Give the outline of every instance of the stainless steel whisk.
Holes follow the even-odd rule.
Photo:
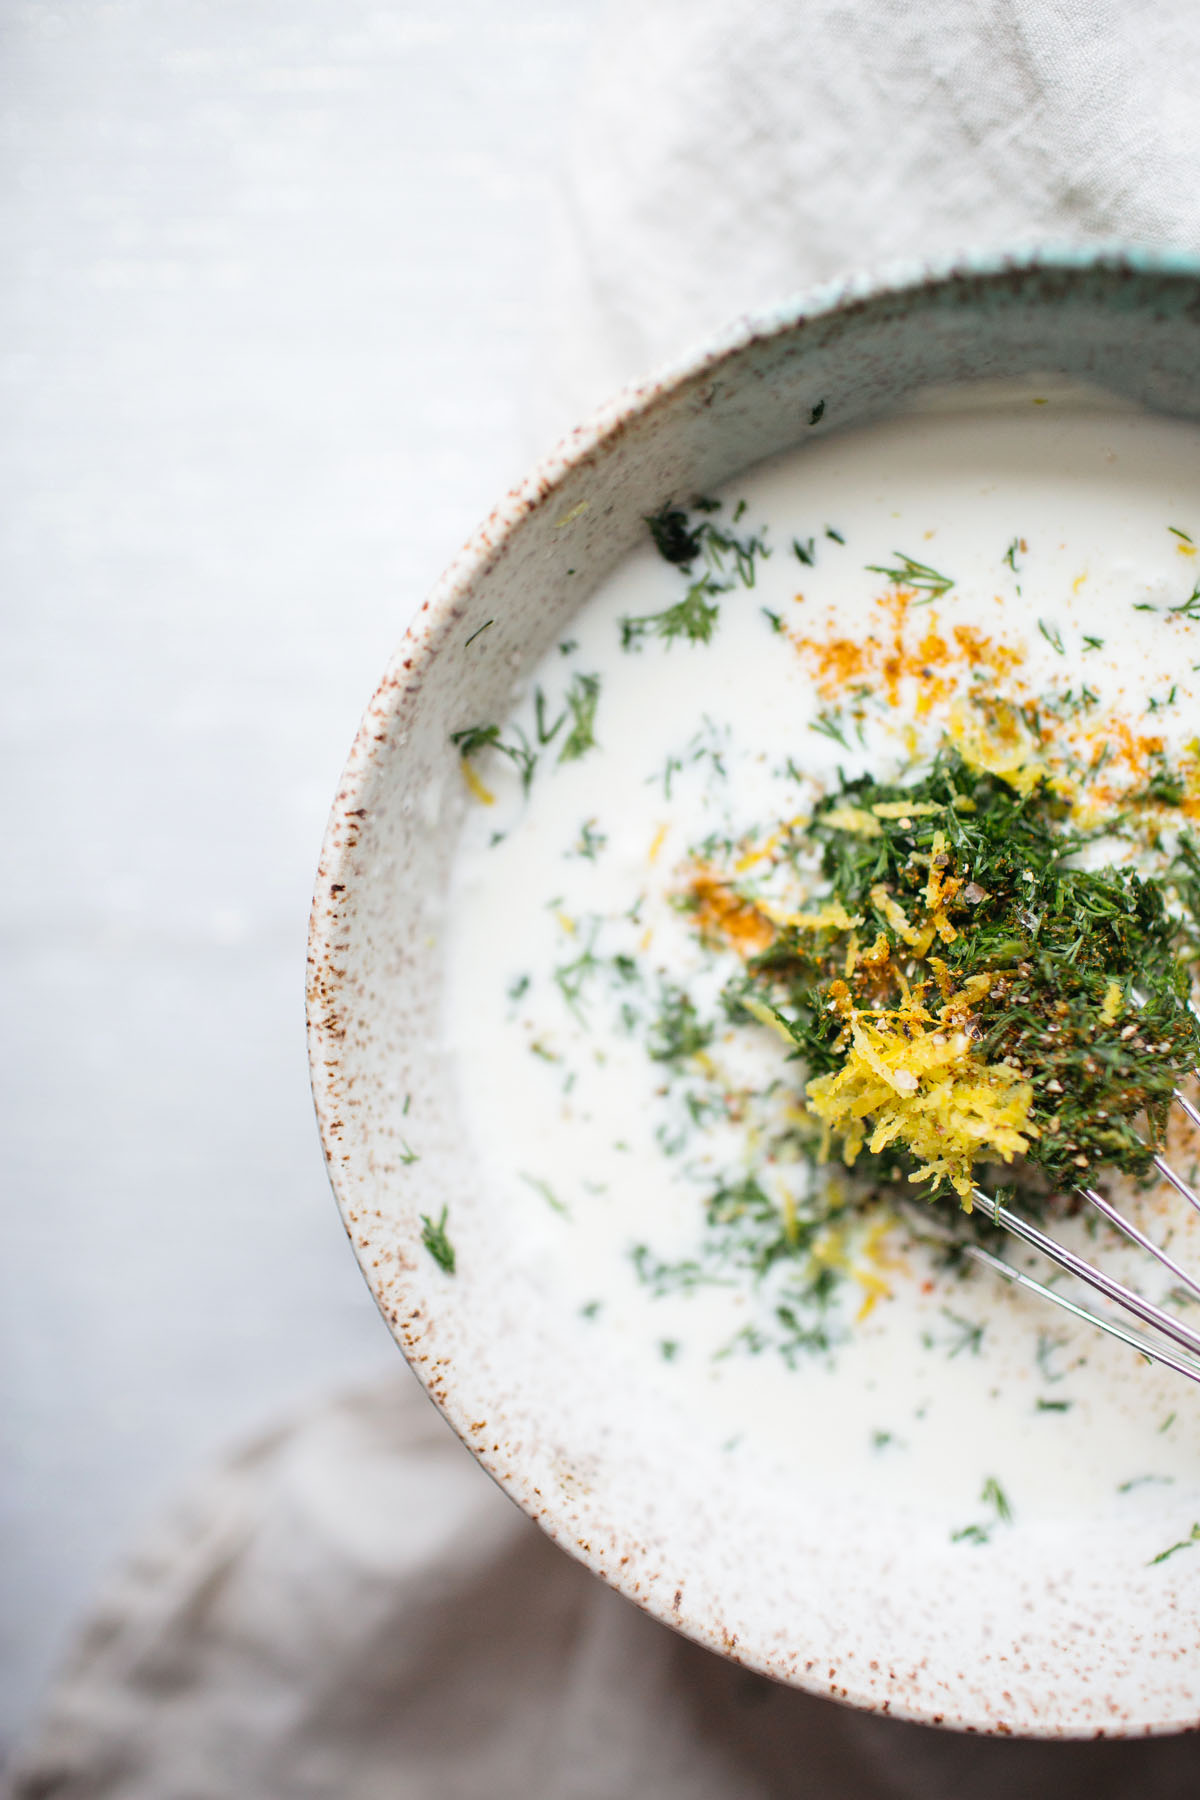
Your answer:
[[[978,1245],[966,1245],[966,1254],[1007,1281],[1035,1293],[1141,1353],[1200,1384],[1200,1332],[1097,1267],[979,1188],[973,1189],[974,1204],[1000,1226],[1103,1295],[1160,1336],[1154,1337],[1081,1305]],[[1081,1185],[1074,1190],[1119,1231],[1158,1261],[1180,1284],[1200,1301],[1200,1280],[1188,1273],[1165,1249],[1156,1244],[1094,1189]],[[1200,1214],[1200,1196],[1156,1153],[1152,1159],[1157,1172]],[[1177,1088],[1172,1098],[1195,1127],[1200,1128],[1200,1110]]]

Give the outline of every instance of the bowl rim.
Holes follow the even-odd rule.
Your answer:
[[[354,1198],[343,1186],[333,1116],[337,1109],[329,1075],[328,977],[338,966],[340,923],[353,883],[348,876],[361,809],[376,766],[380,736],[404,695],[421,684],[426,666],[458,619],[462,598],[492,565],[525,517],[551,500],[573,472],[620,436],[632,420],[654,412],[687,383],[708,376],[753,344],[786,334],[808,322],[867,307],[874,302],[949,286],[958,279],[997,280],[1017,274],[1085,275],[1098,269],[1147,277],[1180,277],[1200,284],[1200,253],[1103,240],[1089,243],[1032,242],[1004,250],[970,250],[888,263],[873,271],[856,271],[742,314],[679,357],[628,383],[535,462],[529,473],[506,493],[454,556],[413,615],[363,714],[342,772],[322,842],[309,921],[306,1014],[310,1082],[322,1147],[334,1197],[373,1298],[379,1298],[353,1236],[348,1214]],[[682,1629],[655,1595],[622,1580],[622,1571],[573,1538],[560,1539],[529,1474],[494,1455],[468,1431],[468,1415],[454,1393],[436,1385],[430,1370],[409,1362],[455,1434],[509,1497],[574,1559],[665,1626]],[[1014,1735],[1010,1726],[956,1717],[953,1707],[936,1716],[897,1697],[884,1706],[871,1695],[846,1694],[846,1701],[859,1710],[986,1735]],[[786,1676],[751,1652],[733,1652],[720,1633],[689,1625],[684,1634],[717,1654],[824,1698],[826,1690]],[[1018,1734],[1043,1739],[1081,1738],[1095,1731],[1048,1722],[1026,1722]],[[1115,1737],[1185,1729],[1178,1724],[1147,1722],[1131,1715],[1100,1734]]]

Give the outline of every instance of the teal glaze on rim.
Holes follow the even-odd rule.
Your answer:
[[[1162,1526],[1101,1518],[1033,1522],[965,1555],[916,1511],[828,1490],[799,1496],[766,1455],[715,1456],[620,1366],[597,1365],[592,1342],[514,1247],[486,1194],[458,1113],[451,1059],[438,1034],[446,887],[466,797],[449,733],[465,719],[505,717],[514,690],[643,531],[643,517],[677,494],[709,491],[763,458],[871,419],[931,385],[1048,374],[1084,379],[1157,411],[1200,420],[1200,258],[1099,246],[968,257],[849,280],[744,319],[660,376],[633,385],[567,439],[499,504],[425,601],[369,705],[334,802],[318,874],[310,931],[308,1013],[313,1090],[330,1176],[356,1256],[401,1349],[452,1426],[497,1481],[558,1544],[652,1615],[719,1653],[784,1682],[867,1709],[973,1731],[1053,1737],[1160,1733],[1200,1723],[1200,1556],[1151,1567]],[[422,1248],[422,1223],[447,1207],[454,1222],[456,1269],[449,1274]],[[1200,1470],[1196,1492],[1173,1500],[1200,1515]]]

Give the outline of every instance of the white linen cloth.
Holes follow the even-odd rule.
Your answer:
[[[643,1615],[559,1551],[497,1490],[447,1428],[409,1375],[344,1399],[249,1446],[201,1483],[120,1573],[100,1599],[14,1791],[20,1800],[528,1800],[970,1800],[1126,1800],[1193,1800],[1200,1780],[1200,1740],[1191,1737],[1122,1744],[1047,1745],[965,1737],[864,1715],[772,1684],[700,1649]]]
[[[550,1545],[489,1482],[403,1372],[375,1391],[346,1397],[248,1447],[200,1483],[102,1595],[13,1782],[18,1800],[539,1800],[941,1799],[1010,1795],[1190,1797],[1200,1789],[1200,1739],[1069,1746],[980,1741],[862,1716],[761,1681],[688,1644],[617,1598]],[[1193,101],[1200,14],[1166,0],[1120,9],[1106,0],[865,0],[763,0],[738,7],[715,0],[621,0],[608,17],[567,160],[544,364],[536,371],[531,413],[539,445],[612,390],[741,312],[852,268],[969,245],[1099,237],[1200,246],[1200,119]]]
[[[1192,91],[1200,57],[1200,15],[1183,0],[998,0],[745,0],[616,0],[600,40],[568,162],[553,281],[554,309],[539,423],[548,436],[566,429],[625,382],[680,354],[739,315],[853,270],[968,248],[1101,239],[1200,248],[1200,129]]]

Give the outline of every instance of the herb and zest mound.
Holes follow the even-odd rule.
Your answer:
[[[924,777],[907,785],[853,779],[820,801],[812,818],[741,854],[728,871],[707,864],[690,873],[683,904],[694,909],[698,929],[741,950],[745,967],[728,992],[729,1009],[777,1025],[807,1069],[806,1102],[846,1164],[903,1153],[909,1181],[955,1192],[969,1211],[977,1167],[1024,1158],[1054,1184],[1080,1183],[1106,1168],[1144,1177],[1161,1142],[1175,1087],[1200,1061],[1200,1029],[1189,1005],[1196,952],[1197,850],[1185,831],[1169,878],[1141,874],[1133,866],[1087,866],[1095,840],[1069,827],[1057,795],[1009,770],[1007,779],[949,749]],[[816,850],[825,892],[795,911],[780,903],[778,874]]]

